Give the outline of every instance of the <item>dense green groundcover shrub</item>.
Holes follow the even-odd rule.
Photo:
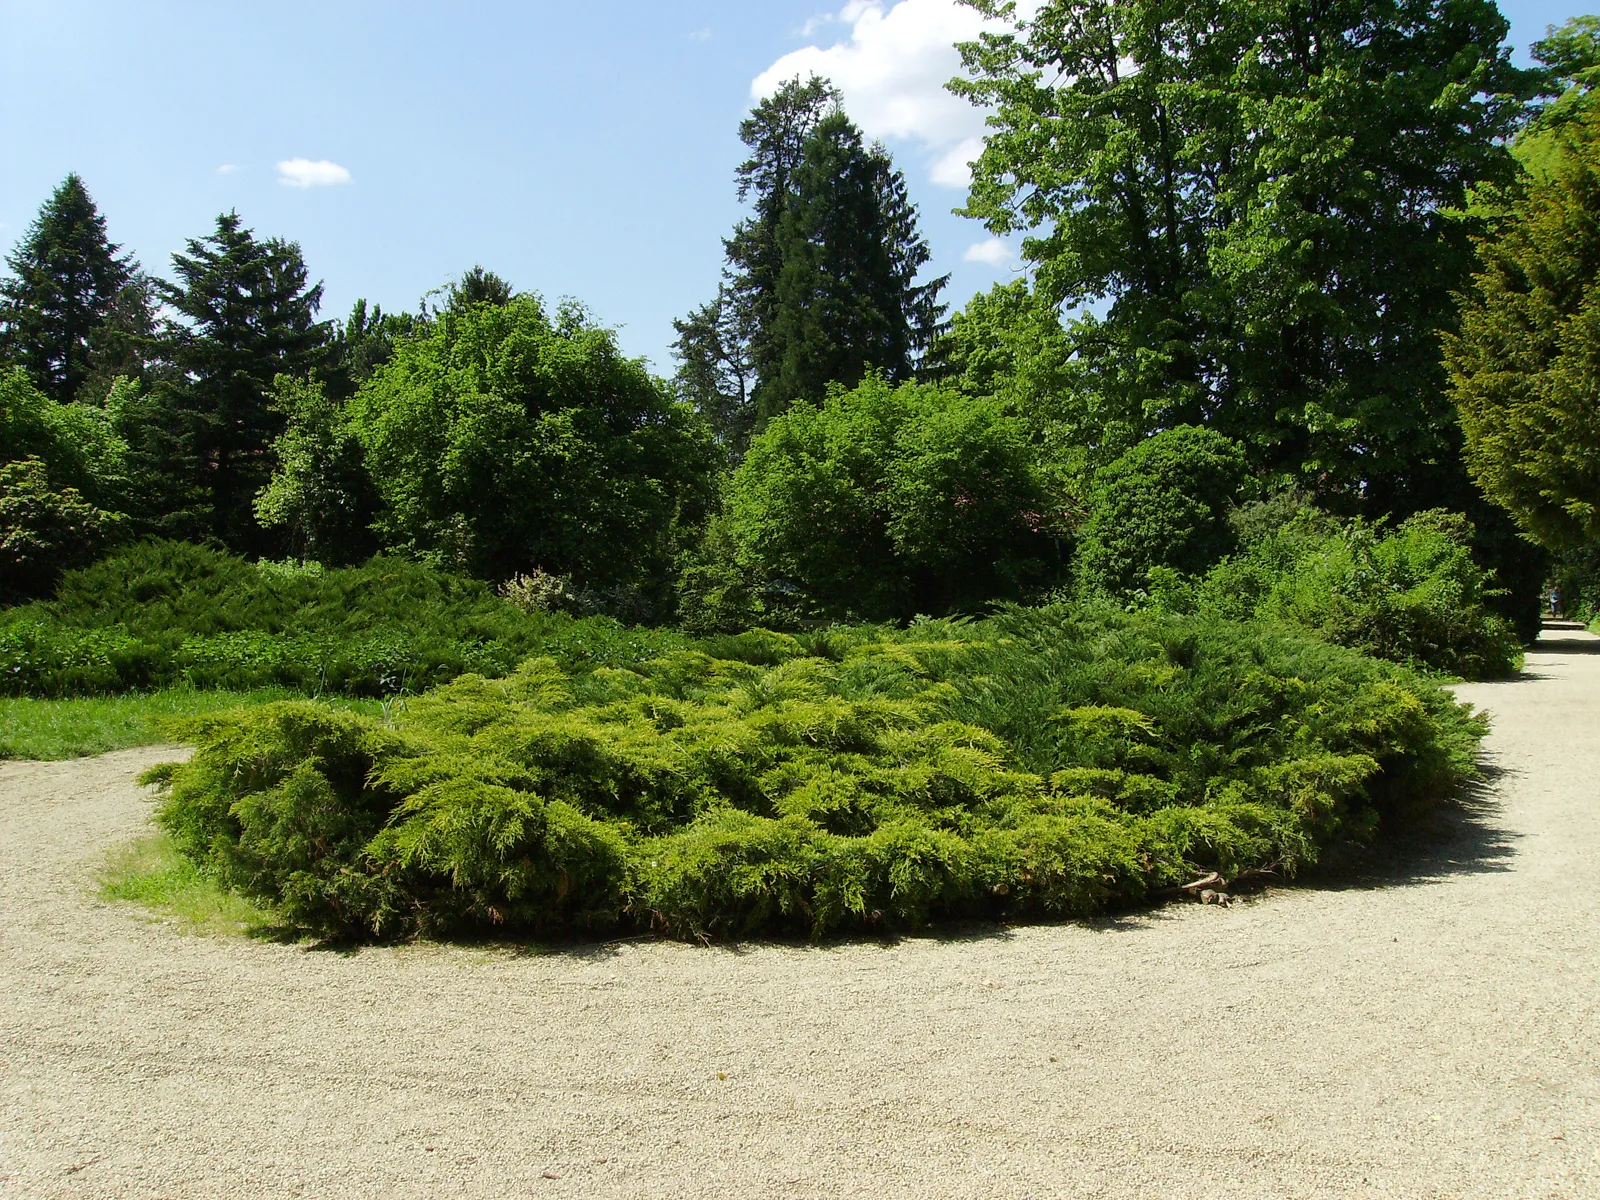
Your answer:
[[[1484,724],[1423,676],[1301,636],[1217,620],[1059,608],[1011,611],[978,623],[927,622],[905,631],[841,627],[802,639],[757,631],[625,667],[564,668],[548,656],[531,659],[500,681],[466,675],[378,721],[303,701],[195,719],[185,730],[196,756],[151,775],[169,788],[160,819],[181,847],[228,887],[272,904],[293,925],[325,935],[378,938],[491,929],[550,935],[644,927],[686,937],[913,927],[947,918],[1044,919],[1137,901],[1207,869],[1294,868],[1373,837],[1384,819],[1447,794],[1470,774]]]
[[[677,633],[625,628],[612,620],[523,611],[496,595],[489,585],[404,560],[378,558],[361,567],[327,571],[295,564],[252,563],[214,550],[182,542],[150,542],[131,547],[64,579],[53,600],[0,611],[0,694],[46,696],[106,694],[177,684],[241,690],[279,685],[306,692],[378,696],[425,689],[469,671],[500,676],[534,653],[548,654],[567,665],[630,663],[688,643]]]

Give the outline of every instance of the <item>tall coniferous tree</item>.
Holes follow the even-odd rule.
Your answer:
[[[738,194],[753,210],[725,242],[727,263],[717,299],[678,323],[679,386],[713,421],[736,452],[754,428],[801,396],[819,399],[827,382],[855,383],[868,368],[901,379],[935,333],[942,313],[937,297],[945,281],[914,282],[929,257],[901,176],[880,146],[868,147],[840,108],[840,94],[826,79],[791,80],[758,104],[739,129],[750,155],[736,170]],[[853,289],[855,304],[843,303]]]
[[[722,445],[736,458],[748,443],[756,420],[753,399],[756,378],[752,342],[754,323],[752,308],[740,302],[726,282],[720,284],[717,298],[673,323],[677,334],[673,348],[680,365],[675,380],[680,394],[706,418]]]
[[[805,142],[776,240],[780,267],[771,324],[765,332],[770,348],[770,367],[757,392],[757,412],[765,420],[800,400],[820,400],[830,382],[852,387],[870,370],[877,369],[893,381],[907,378],[918,355],[933,339],[941,312],[936,298],[947,277],[919,286],[914,278],[931,255],[916,230],[915,211],[907,198],[903,180],[881,148],[865,146],[860,130],[839,110],[825,117]]]
[[[136,263],[108,239],[106,224],[78,174],[73,173],[55,190],[6,262],[12,275],[0,283],[0,354],[25,370],[41,390],[62,404],[73,400],[91,373],[92,340],[138,273]]]
[[[253,517],[252,501],[271,476],[270,445],[283,430],[284,418],[271,401],[276,376],[304,377],[320,366],[331,331],[329,323],[316,321],[322,286],[310,284],[298,244],[277,239],[258,240],[233,211],[219,216],[212,234],[187,242],[187,252],[172,256],[177,282],[158,284],[160,298],[178,316],[163,327],[167,353],[180,378],[161,384],[152,400],[158,438],[171,461],[167,470],[185,479],[200,511],[187,514],[203,531],[242,553],[260,553],[272,548]]]
[[[725,244],[729,288],[733,303],[743,310],[752,329],[750,352],[757,378],[768,379],[777,373],[780,356],[767,335],[776,322],[777,293],[784,260],[779,242],[783,222],[794,198],[796,172],[800,169],[807,141],[828,114],[840,105],[841,95],[828,81],[814,75],[802,83],[798,78],[785,83],[770,97],[760,102],[740,125],[739,135],[751,154],[736,170],[737,196],[752,207],[752,215],[739,223]]]

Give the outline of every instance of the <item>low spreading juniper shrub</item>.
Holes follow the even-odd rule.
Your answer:
[[[1048,919],[1136,902],[1205,870],[1295,869],[1334,849],[1369,842],[1400,807],[1439,798],[1469,776],[1484,724],[1423,676],[1298,635],[1212,619],[1058,608],[1010,611],[983,622],[925,622],[908,630],[834,629],[809,641],[758,631],[720,641],[715,654],[681,648],[626,667],[574,668],[540,656],[494,681],[470,674],[414,699],[384,722],[297,701],[193,720],[184,735],[198,746],[193,760],[151,776],[168,787],[160,818],[177,843],[218,879],[311,932],[353,939],[500,930],[546,935],[647,928],[686,938],[913,928],[948,918]]]
[[[250,689],[276,686],[304,692],[378,696],[425,689],[464,674],[503,675],[532,654],[549,654],[571,669],[638,662],[688,642],[672,630],[629,629],[609,618],[520,611],[485,584],[404,560],[378,558],[361,567],[327,571],[297,564],[254,563],[208,548],[180,542],[149,542],[128,548],[89,568],[67,574],[54,599],[0,612],[0,694],[48,697],[106,694],[181,684],[202,688]]]

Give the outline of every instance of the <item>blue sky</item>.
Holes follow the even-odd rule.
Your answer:
[[[1013,270],[979,225],[949,213],[962,200],[961,165],[982,120],[938,89],[955,65],[947,45],[976,19],[951,0],[838,0],[832,13],[811,0],[695,0],[434,4],[283,0],[260,3],[0,0],[0,248],[8,248],[66,172],[79,171],[108,219],[111,233],[155,273],[167,273],[170,255],[232,207],[259,233],[299,240],[313,276],[326,282],[325,316],[342,316],[359,295],[400,310],[476,262],[549,297],[575,295],[620,332],[623,347],[670,371],[671,321],[714,293],[723,238],[739,215],[731,174],[743,154],[735,132],[756,83],[814,67],[837,78],[854,119],[889,145],[907,176],[935,256],[932,270],[954,276],[948,297],[956,306]],[[1530,41],[1584,7],[1555,0],[1504,3],[1520,59]]]

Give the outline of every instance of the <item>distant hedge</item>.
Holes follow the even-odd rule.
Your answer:
[[[630,629],[608,619],[525,612],[499,598],[489,585],[403,560],[378,558],[361,567],[327,571],[293,564],[256,563],[189,543],[156,541],[133,546],[64,579],[53,600],[0,611],[0,694],[48,697],[113,693],[180,684],[243,690],[276,685],[306,692],[378,696],[425,689],[469,672],[501,676],[531,654],[544,653],[572,666],[630,663],[688,643],[673,632]]]
[[[196,719],[183,731],[196,756],[149,776],[169,789],[160,819],[183,849],[225,885],[270,904],[293,926],[327,936],[374,939],[487,930],[553,935],[650,928],[683,938],[910,928],[951,918],[1048,919],[1138,902],[1204,872],[1270,868],[1287,874],[1334,851],[1370,843],[1392,818],[1445,796],[1470,775],[1484,724],[1423,676],[1301,636],[1209,619],[1057,608],[1013,611],[976,624],[923,623],[903,632],[841,628],[803,640],[759,631],[626,667],[565,667],[549,656],[531,659],[502,681],[470,675],[413,700],[386,723],[303,701]]]

